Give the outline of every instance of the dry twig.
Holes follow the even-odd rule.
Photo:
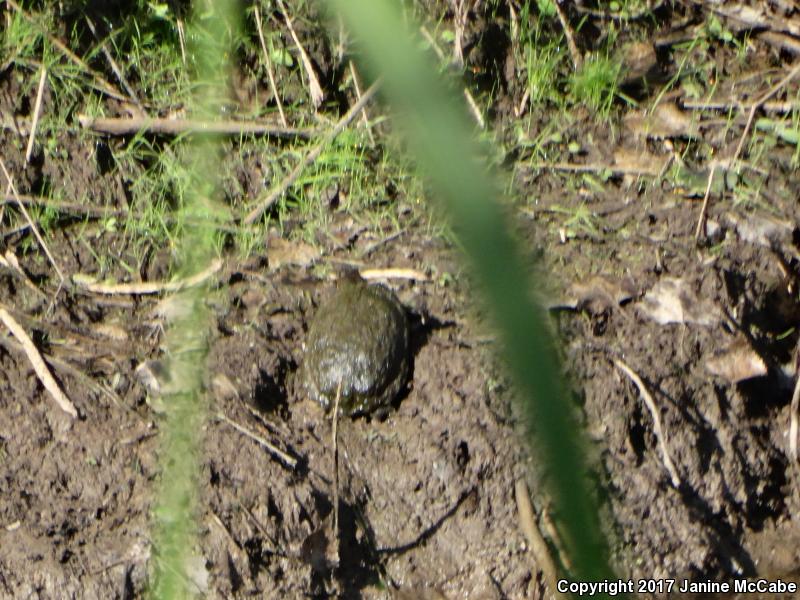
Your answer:
[[[150,133],[172,135],[187,133],[201,133],[239,135],[246,134],[263,135],[279,137],[306,138],[311,136],[314,132],[310,129],[303,129],[279,127],[273,124],[236,121],[232,120],[214,121],[205,121],[185,119],[150,118],[146,117],[116,118],[91,117],[87,115],[78,115],[78,119],[82,127],[101,133],[112,135],[122,135],[135,134],[142,131]]]
[[[800,371],[796,376],[796,380],[790,407],[789,451],[789,455],[792,460],[798,461],[798,433],[800,417]]]
[[[729,102],[715,101],[703,101],[683,100],[680,105],[687,110],[728,111],[745,111],[751,109],[753,106],[734,101]],[[800,103],[793,101],[768,101],[761,104],[761,110],[770,113],[774,113],[785,114],[800,109]]]
[[[0,196],[0,206],[20,203],[26,206],[36,206],[43,207],[65,213],[83,215],[100,218],[111,216],[128,216],[130,211],[123,209],[117,209],[109,207],[104,207],[95,205],[61,201],[43,197],[21,194],[15,197],[10,195]]]
[[[321,104],[324,98],[324,94],[314,69],[311,61],[294,29],[293,25],[285,6],[282,0],[277,0],[277,2],[285,21],[291,36],[300,54],[303,66],[309,80],[310,92],[313,106],[316,110]]]
[[[714,162],[711,166],[708,178],[702,206],[695,233],[695,243],[699,242],[701,234],[705,232],[705,225],[706,223],[708,206],[713,179],[718,165]]]
[[[118,80],[120,82],[132,101],[141,112],[144,113],[144,108],[136,93],[128,82],[122,71],[119,67],[107,48],[106,44],[102,41],[98,35],[93,21],[86,14],[85,19],[88,26],[100,45],[101,50]]]
[[[65,412],[74,418],[78,416],[77,410],[73,404],[62,391],[45,364],[41,355],[33,342],[24,329],[11,315],[5,307],[0,307],[0,319],[22,346],[27,357],[39,380],[59,407]]]
[[[30,160],[33,149],[36,129],[40,115],[44,88],[46,80],[47,70],[43,64],[41,67],[41,72],[34,109],[33,115],[25,157],[26,163],[30,163]]]
[[[654,432],[658,441],[662,457],[663,462],[670,475],[672,485],[677,489],[680,485],[681,481],[676,468],[669,454],[658,409],[652,397],[639,376],[626,364],[622,360],[614,358],[614,363],[624,374],[630,378],[637,388],[654,422]]]
[[[537,169],[572,172],[583,172],[596,173],[608,171],[615,175],[659,176],[659,170],[636,167],[626,167],[615,165],[589,164],[569,163],[560,162],[558,163],[533,163],[527,166],[533,170]]]
[[[463,92],[470,112],[476,122],[482,129],[485,128],[485,122],[476,101],[467,87],[463,87]],[[434,51],[440,60],[445,61],[446,59],[444,53],[428,30],[423,26],[419,28],[422,35]]]
[[[751,106],[746,125],[731,161],[731,165],[735,163],[741,153],[746,138],[752,126],[756,111],[766,102],[776,94],[800,72],[800,62],[798,62],[790,72],[767,92],[763,95],[755,102]]]
[[[11,177],[1,157],[0,159],[0,166],[7,181],[8,188],[10,188],[13,197],[16,201],[18,207],[23,214],[29,226],[33,232],[37,240],[46,254],[51,264],[58,275],[62,284],[64,280],[63,274],[58,266],[47,245],[44,241],[23,203],[20,201],[18,193]]]
[[[174,292],[199,285],[208,279],[220,270],[222,266],[222,261],[218,259],[213,261],[208,268],[188,278],[167,282],[149,282],[118,284],[110,284],[98,283],[90,276],[75,273],[72,277],[73,282],[84,290],[94,293],[108,295],[146,295],[164,292]]]
[[[349,63],[349,68],[358,100],[361,99],[362,94],[358,76],[352,59]],[[370,139],[371,144],[375,146],[375,140],[373,136],[369,122],[366,105],[361,112],[362,121],[365,129]]]
[[[339,468],[338,443],[338,430],[339,410],[341,394],[341,379],[337,386],[332,419],[332,437],[333,459],[333,502],[334,506],[332,539],[336,542],[336,556],[338,561],[339,551]]]
[[[416,269],[406,268],[376,268],[374,269],[365,269],[360,271],[361,277],[366,280],[389,279],[401,279],[417,281],[428,281],[429,279],[426,274]]]
[[[551,593],[557,598],[565,598],[557,589],[558,573],[556,565],[551,556],[546,543],[536,524],[536,520],[530,499],[528,487],[522,479],[515,481],[515,497],[520,521],[520,525],[527,540],[536,565],[542,572],[546,584]]]
[[[251,225],[258,219],[274,204],[299,177],[304,170],[317,159],[324,149],[359,113],[377,91],[380,85],[380,79],[367,89],[362,96],[324,137],[315,147],[310,150],[298,164],[263,200],[257,201],[256,205],[244,218],[244,224]]]
[[[232,420],[221,412],[216,415],[217,419],[224,422],[263,447],[275,457],[279,459],[284,465],[294,470],[297,465],[297,460],[281,450],[259,435],[252,432],[248,429]]]
[[[568,46],[572,59],[574,68],[578,70],[582,67],[583,58],[577,47],[571,27],[563,11],[561,4],[562,0],[554,0],[553,3],[566,38]]]
[[[262,22],[258,3],[254,3],[253,11],[258,35],[264,56],[267,71],[271,89],[276,102],[282,125],[288,129],[288,124],[284,112],[281,99],[277,87],[273,72],[272,63],[267,49],[263,32]]]

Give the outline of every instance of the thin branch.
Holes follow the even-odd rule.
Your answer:
[[[790,419],[789,442],[789,455],[792,460],[798,461],[798,433],[800,417],[800,371],[796,376],[796,380],[790,407]]]
[[[679,488],[681,483],[681,479],[671,458],[667,447],[660,416],[658,409],[652,397],[640,377],[626,364],[622,360],[614,358],[614,363],[622,372],[630,378],[637,388],[645,405],[653,418],[654,424],[654,432],[657,439],[662,456],[662,460],[670,476],[672,484],[675,488]]]
[[[281,99],[277,87],[273,71],[271,58],[267,49],[263,33],[262,22],[260,12],[260,7],[258,3],[254,3],[253,10],[257,28],[258,35],[264,56],[267,71],[271,89],[276,102],[282,125],[288,129],[288,124],[284,112]]]
[[[59,277],[62,284],[64,280],[63,273],[58,266],[49,249],[38,230],[25,207],[19,199],[19,195],[11,177],[1,157],[0,159],[0,166],[11,190],[12,194],[16,201],[18,207],[25,217],[28,225],[33,232],[37,240],[43,249]]]
[[[537,568],[541,570],[547,587],[556,598],[567,598],[558,591],[557,584],[559,579],[556,565],[550,554],[547,544],[536,524],[536,520],[530,499],[528,487],[522,479],[515,481],[515,496],[521,528],[528,542],[529,548],[534,558]]]
[[[751,107],[745,128],[743,132],[731,162],[732,164],[736,162],[743,148],[745,140],[752,126],[755,114],[758,109],[762,105],[776,94],[800,72],[800,61],[783,79],[782,79],[766,93],[759,98]]]
[[[752,105],[734,101],[727,102],[719,101],[703,101],[683,100],[680,105],[686,110],[729,111],[735,110],[744,112],[751,109]],[[800,103],[792,101],[768,101],[761,104],[761,109],[766,112],[785,114],[800,109]]]
[[[485,128],[485,123],[477,104],[468,88],[464,86],[463,93],[467,101],[470,112],[477,123],[481,128]],[[422,35],[437,55],[441,61],[447,61],[444,53],[426,27],[423,26],[419,28]]]
[[[562,0],[554,0],[553,2],[557,15],[562,26],[575,69],[578,70],[582,67],[583,58],[577,47],[571,27],[565,15],[561,6]]]
[[[339,556],[339,464],[338,441],[338,430],[339,412],[341,393],[341,387],[342,383],[340,378],[337,388],[332,419],[332,437],[333,459],[333,491],[334,503],[333,526],[333,533],[332,538],[336,544],[336,559],[338,562]]]
[[[26,206],[39,206],[65,213],[84,215],[100,218],[110,216],[128,216],[129,211],[125,209],[118,209],[88,204],[84,204],[72,202],[64,202],[43,197],[22,194],[17,196],[6,195],[0,197],[0,205],[16,204],[20,203]]]
[[[311,129],[303,129],[280,127],[267,123],[242,122],[233,120],[211,121],[184,119],[150,118],[146,117],[116,118],[92,117],[80,114],[78,119],[82,127],[101,133],[112,135],[126,135],[144,132],[156,134],[173,135],[188,133],[198,133],[240,135],[246,134],[263,135],[287,138],[309,138],[315,131]]]
[[[424,273],[416,269],[406,268],[375,268],[373,269],[365,269],[360,271],[361,277],[366,280],[391,279],[399,279],[417,281],[428,281],[429,277]]]
[[[188,278],[167,282],[149,282],[118,284],[109,284],[97,283],[92,277],[81,274],[73,274],[72,279],[73,283],[88,292],[107,295],[147,295],[165,292],[174,292],[199,285],[208,279],[220,270],[222,266],[222,261],[216,258],[208,268]]]
[[[78,412],[73,404],[60,388],[45,364],[41,355],[33,342],[24,329],[10,314],[4,307],[0,307],[0,319],[21,345],[39,380],[59,407],[65,412],[74,418],[78,417]]]
[[[293,40],[300,54],[303,66],[309,81],[311,99],[315,110],[320,106],[324,98],[324,94],[314,69],[311,61],[294,29],[293,25],[285,6],[282,0],[277,0],[278,5],[282,13],[288,29]]]
[[[224,422],[238,431],[256,442],[287,466],[294,470],[297,466],[297,460],[284,452],[262,437],[252,432],[248,429],[232,420],[220,412],[215,416],[220,420]]]
[[[317,145],[307,153],[301,161],[263,200],[257,201],[257,205],[244,217],[244,224],[251,225],[263,215],[286,191],[299,177],[304,170],[317,159],[327,145],[341,133],[344,129],[359,113],[377,91],[380,85],[380,79],[366,90],[360,100],[356,102],[331,130],[327,133]]]
[[[35,138],[35,134],[41,111],[42,101],[44,88],[46,81],[47,71],[43,63],[41,67],[41,73],[37,93],[33,115],[29,137],[25,155],[26,163],[30,163],[30,159],[33,149]]]
[[[352,59],[349,63],[349,68],[358,100],[360,100],[362,95],[360,82]],[[373,136],[369,122],[366,106],[361,111],[362,122],[370,139],[371,144],[375,146],[375,140]]]
[[[101,50],[118,80],[121,84],[134,104],[144,113],[144,108],[136,93],[128,82],[122,71],[108,50],[106,44],[102,41],[98,35],[94,23],[87,14],[85,19],[90,30],[100,45]]]
[[[708,178],[702,206],[695,233],[695,243],[699,242],[701,234],[704,234],[710,195],[713,180],[717,167],[715,162],[711,167]]]
[[[615,175],[629,175],[652,176],[657,176],[660,172],[654,169],[633,167],[625,167],[614,165],[592,164],[565,163],[561,162],[557,163],[540,163],[532,163],[527,167],[533,170],[537,169],[558,171],[600,173],[598,172],[608,171]]]

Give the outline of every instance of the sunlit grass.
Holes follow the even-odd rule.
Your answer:
[[[570,79],[570,91],[576,102],[584,104],[595,111],[602,118],[607,118],[610,112],[613,103],[618,93],[619,79],[622,65],[610,57],[598,54],[593,54],[586,59],[581,68],[574,73]]]

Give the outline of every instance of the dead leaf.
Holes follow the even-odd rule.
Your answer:
[[[638,149],[621,147],[614,150],[614,165],[629,173],[639,172],[645,174],[659,175],[665,160],[650,152],[646,149]]]
[[[697,125],[689,114],[683,111],[674,103],[659,104],[648,116],[644,111],[636,111],[628,114],[624,119],[625,125],[638,137],[644,137],[656,139],[677,138],[675,137],[697,138]]]
[[[663,278],[650,289],[645,295],[642,302],[639,306],[641,311],[648,317],[662,325],[674,323],[693,324],[708,326],[713,326],[722,322],[722,316],[718,308],[710,301],[699,298],[683,278]]]
[[[740,239],[745,242],[770,248],[791,248],[794,228],[792,223],[768,215],[751,213],[747,214],[739,214],[732,212],[726,212],[720,220],[728,227],[734,230]]]
[[[763,360],[749,345],[746,340],[740,339],[731,344],[727,349],[706,361],[705,365],[708,371],[713,374],[734,383],[765,375],[767,371],[767,366]]]
[[[638,292],[632,279],[628,278],[618,281],[602,276],[593,276],[586,281],[573,283],[568,290],[564,302],[558,306],[587,312],[591,314],[599,314],[611,309],[633,298]]]
[[[319,250],[307,243],[300,241],[292,241],[277,237],[268,239],[268,259],[270,268],[274,270],[286,265],[293,265],[303,267],[309,266],[321,257]]]

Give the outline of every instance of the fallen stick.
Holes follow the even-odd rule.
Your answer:
[[[558,591],[557,584],[559,577],[555,563],[550,555],[547,544],[538,528],[530,499],[528,487],[522,479],[515,481],[515,496],[521,528],[528,542],[529,548],[537,566],[542,572],[545,583],[553,596],[557,598],[566,598]]]
[[[598,173],[606,170],[615,175],[657,176],[660,172],[653,169],[632,167],[625,167],[613,165],[568,163],[561,162],[555,163],[545,163],[539,162],[526,165],[526,167],[535,171],[536,169],[557,171]]]
[[[110,284],[98,283],[90,276],[79,274],[74,274],[71,279],[76,285],[89,292],[107,295],[146,295],[167,292],[174,292],[199,285],[220,270],[222,266],[222,261],[217,259],[206,269],[188,278],[167,282],[150,282],[119,284]]]
[[[735,163],[742,151],[745,141],[750,130],[757,110],[766,102],[772,98],[776,94],[795,77],[800,73],[800,62],[798,62],[787,75],[776,84],[772,88],[753,103],[750,109],[745,127],[734,154],[731,164]]]
[[[707,218],[708,207],[712,185],[713,180],[717,167],[716,163],[712,163],[708,178],[700,215],[697,224],[695,232],[695,242],[699,243],[701,235],[705,235],[705,226]]]
[[[15,196],[10,195],[0,196],[0,205],[4,206],[10,204],[14,205],[21,204],[25,206],[35,206],[48,208],[61,212],[85,215],[93,217],[128,216],[129,212],[127,209],[121,209],[88,204],[84,204],[73,202],[66,202],[48,198],[23,194]]]
[[[662,456],[663,463],[670,475],[672,483],[675,488],[679,488],[681,481],[678,472],[669,454],[665,438],[659,413],[655,403],[641,379],[629,366],[619,359],[614,359],[614,363],[624,374],[628,376],[638,389],[643,401],[650,413],[654,421],[654,432],[656,436]]]
[[[0,167],[7,181],[7,185],[16,201],[17,205],[42,248],[59,277],[60,282],[64,282],[64,275],[56,262],[48,247],[34,223],[24,205],[19,199],[19,195],[11,177],[1,157],[0,160]]]
[[[61,390],[45,364],[41,355],[31,339],[23,328],[9,313],[5,308],[0,307],[0,319],[21,345],[39,380],[54,400],[62,410],[74,418],[78,416],[77,410],[73,404]]]
[[[285,116],[281,99],[277,87],[273,72],[272,63],[265,41],[260,13],[260,7],[254,3],[253,10],[259,39],[263,53],[266,68],[268,75],[271,90],[275,99],[282,125],[288,128],[288,123]]]
[[[297,466],[297,460],[292,457],[281,450],[262,437],[252,432],[243,426],[237,423],[220,412],[216,415],[217,419],[224,422],[263,447],[287,466],[294,470]]]
[[[429,279],[426,274],[416,269],[404,268],[376,268],[374,269],[365,269],[360,271],[361,277],[366,280],[389,279],[401,279],[417,281],[428,281]]]
[[[314,133],[314,129],[302,129],[277,126],[273,124],[248,122],[231,120],[215,121],[206,121],[177,118],[172,119],[162,118],[135,117],[123,118],[92,117],[81,114],[77,118],[82,127],[100,133],[111,135],[125,135],[143,132],[168,135],[176,135],[186,133],[195,133],[241,135],[253,134],[287,138],[309,138]]]
[[[319,108],[324,98],[324,93],[314,70],[313,64],[301,42],[294,28],[290,17],[282,0],[276,0],[285,21],[287,27],[300,55],[303,67],[309,81],[310,94],[313,106],[315,110]]]
[[[35,135],[40,115],[44,88],[46,80],[47,71],[44,65],[40,69],[40,76],[34,110],[30,133],[25,155],[26,163],[30,163],[30,159],[32,154],[35,139]]]
[[[577,47],[574,37],[572,29],[559,1],[560,0],[555,0],[553,4],[564,33],[573,63],[575,70],[580,70],[583,63],[583,57]]]
[[[791,401],[790,410],[789,448],[789,455],[792,460],[797,461],[798,457],[798,432],[800,416],[800,373],[798,373]]]

